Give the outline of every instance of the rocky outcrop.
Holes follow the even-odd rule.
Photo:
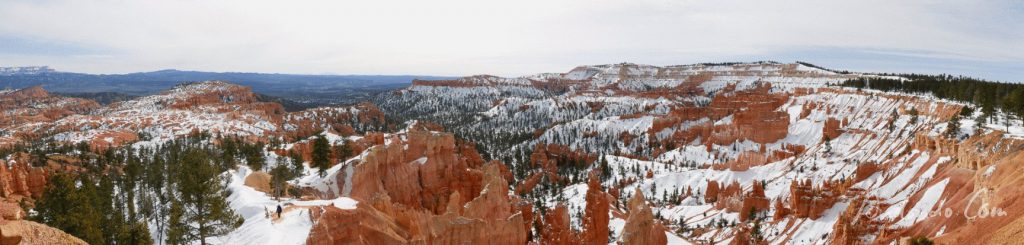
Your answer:
[[[0,203],[0,245],[29,244],[53,244],[70,245],[87,244],[82,240],[55,228],[31,221],[23,220],[25,213],[22,208],[18,203],[10,201],[10,196],[4,196],[8,200]]]
[[[354,141],[341,140],[333,142],[329,142],[330,145],[328,155],[328,161],[333,164],[343,162],[349,159],[341,159],[342,156],[340,151],[338,150],[342,145],[347,144],[353,154],[357,154],[365,150],[371,146],[376,145],[383,144],[384,141],[382,133],[368,133],[366,136]],[[303,140],[292,143],[291,148],[287,150],[279,149],[275,151],[279,156],[288,156],[289,151],[293,152],[297,154],[306,161],[311,161],[314,141],[318,137],[326,137],[330,138],[330,136],[325,136],[325,134],[316,135]]]
[[[653,140],[660,140],[660,145],[672,145],[678,142],[693,142],[699,138],[704,145],[728,145],[738,141],[747,140],[762,144],[773,143],[786,137],[790,121],[789,113],[777,109],[789,100],[791,94],[769,92],[772,88],[771,83],[760,83],[755,87],[740,91],[733,85],[726,86],[722,92],[718,92],[707,107],[691,106],[677,107],[664,116],[657,115],[648,133]],[[747,155],[738,162],[718,167],[718,169],[734,168],[739,171],[765,163],[766,160],[781,159],[792,155],[787,150],[779,153],[769,152],[759,152]],[[711,120],[682,128],[674,129],[683,122],[700,120],[704,118]],[[662,134],[664,130],[672,130],[670,136],[656,139],[656,135]]]
[[[230,104],[243,105],[258,102],[259,100],[249,87],[232,84],[220,81],[210,81],[208,82],[197,82],[180,84],[168,91],[165,91],[160,94],[169,96],[162,97],[159,104],[176,109],[188,109],[203,106]]]
[[[386,124],[383,113],[379,108],[372,104],[368,103],[361,103],[350,107],[325,107],[313,108],[297,112],[288,113],[283,120],[283,124],[288,126],[285,133],[287,137],[294,139],[307,137],[323,130],[334,132],[340,135],[346,136],[371,130],[384,131]]]
[[[774,220],[781,220],[781,219],[786,217],[790,214],[790,210],[784,206],[783,202],[779,199],[775,199],[773,206],[775,211],[772,216]]]
[[[485,179],[484,177],[485,187],[478,196],[464,205],[464,210],[461,212],[465,217],[486,220],[491,220],[504,219],[510,217],[513,213],[513,209],[508,195],[509,191],[506,183],[499,168],[502,163],[492,163],[484,166]],[[454,202],[454,204],[460,203],[460,200],[449,200]],[[451,194],[455,196],[458,192]]]
[[[840,121],[833,118],[828,118],[825,122],[822,131],[822,140],[830,140],[838,138],[841,133],[842,133],[840,129],[841,125],[840,126]]]
[[[399,244],[408,243],[409,234],[397,224],[395,219],[369,205],[359,202],[356,209],[341,209],[332,205],[311,209],[311,219],[315,224],[312,228],[306,242],[311,245],[318,244]]]
[[[532,208],[510,198],[506,178],[512,174],[499,162],[485,163],[470,144],[457,142],[451,134],[431,131],[411,126],[404,137],[393,136],[387,144],[370,147],[365,155],[346,166],[337,174],[337,183],[342,195],[360,201],[356,208],[347,210],[328,206],[314,212],[314,226],[306,243],[313,244],[525,244],[529,225],[522,210]]]
[[[707,183],[705,190],[704,202],[707,203],[713,203],[717,201],[719,197],[719,192],[720,186],[717,181],[712,180],[708,180]]]
[[[0,109],[3,113],[0,116],[0,126],[8,126],[27,123],[40,122],[51,122],[69,115],[87,112],[98,108],[101,106],[94,101],[84,99],[55,96],[50,94],[40,86],[36,86],[13,91],[0,91]]]
[[[530,192],[539,184],[543,177],[543,173],[537,172],[532,174],[524,180],[518,183],[515,190],[516,194],[520,195],[525,194]]]
[[[483,76],[440,82],[417,81],[410,89],[393,94],[408,95],[413,107],[397,106],[397,113],[409,108],[438,119],[452,111],[423,104],[457,104],[474,113],[488,109],[486,119],[470,122],[459,130],[488,128],[519,129],[523,115],[549,115],[542,124],[528,128],[537,136],[526,144],[535,148],[529,162],[540,170],[519,181],[516,193],[528,193],[544,176],[559,183],[558,166],[568,162],[554,143],[630,157],[652,159],[670,165],[664,170],[635,170],[627,176],[613,176],[607,183],[616,188],[634,184],[644,187],[681,184],[700,201],[683,197],[683,203],[662,200],[671,222],[707,224],[707,219],[718,219],[741,224],[680,230],[680,235],[703,240],[751,241],[751,213],[761,214],[773,209],[773,218],[759,221],[771,228],[766,237],[774,243],[816,243],[857,244],[861,242],[890,243],[909,236],[937,236],[946,244],[1007,243],[1022,231],[1019,165],[1005,164],[1023,149],[1016,134],[995,133],[991,125],[967,139],[948,139],[940,134],[945,121],[962,107],[961,103],[935,100],[924,94],[897,94],[868,89],[861,90],[834,86],[846,79],[877,76],[825,70],[806,65],[768,63],[761,66],[724,64],[660,67],[626,64],[580,67],[565,74],[548,74],[512,79]],[[952,209],[954,213],[979,211],[981,205],[1006,209],[1007,217],[980,219],[925,217],[907,218],[913,213]],[[566,231],[564,208],[555,208],[540,219],[551,225],[547,242],[562,241],[573,233]],[[480,103],[452,101],[474,101],[480,85],[495,92]],[[878,209],[890,214],[877,220],[864,218],[858,212]],[[587,239],[588,214],[581,217],[580,240]],[[909,108],[915,108],[920,118],[913,124],[905,124]],[[599,130],[610,125],[631,127],[627,132],[616,130],[608,134]],[[575,144],[605,137],[610,144]],[[536,91],[562,90],[568,85],[571,90],[551,96]],[[771,187],[768,192],[760,183],[738,183],[733,181],[763,180]],[[693,210],[707,210],[705,217],[691,215]],[[826,154],[823,140],[830,140],[832,150]],[[681,174],[672,168],[680,164],[685,168]],[[573,136],[566,140],[548,136]],[[879,230],[871,222],[883,223]],[[638,124],[614,125],[626,121]],[[638,208],[624,207],[636,213]],[[699,178],[719,180],[706,182]],[[977,234],[990,234],[977,239]]]
[[[724,170],[726,169],[734,171],[745,171],[753,167],[763,165],[768,163],[769,161],[768,157],[760,153],[751,151],[746,151],[741,153],[734,159],[722,164],[716,164],[712,166],[713,169],[718,170]]]
[[[751,191],[743,196],[742,206],[739,211],[741,221],[747,221],[751,219],[751,215],[755,215],[764,216],[763,213],[768,211],[770,202],[765,196],[764,187],[760,182],[754,181],[752,185]]]
[[[475,150],[467,145],[456,146],[453,135],[428,131],[413,130],[408,132],[408,141],[404,142],[397,137],[392,139],[392,143],[387,145],[371,147],[368,154],[355,166],[350,180],[339,179],[340,189],[351,189],[349,196],[365,199],[378,192],[387,192],[395,202],[411,207],[424,208],[435,213],[443,213],[449,197],[453,192],[459,192],[465,200],[472,200],[482,190],[484,173],[480,170],[483,160]],[[339,175],[339,178],[348,178],[348,175]]]
[[[13,201],[20,201],[23,197],[40,198],[45,188],[47,179],[49,175],[49,171],[43,167],[31,167],[28,163],[28,156],[25,154],[19,154],[11,159],[18,159],[6,162],[0,159],[0,197]]]
[[[541,244],[566,245],[576,244],[579,241],[577,235],[570,226],[571,221],[566,206],[560,204],[550,211],[543,218],[543,227],[541,233]]]
[[[512,214],[513,209],[504,186],[504,181],[496,165],[491,165],[486,168],[489,183],[483,192],[463,206],[460,196],[457,191],[446,199],[452,201],[440,215],[430,210],[393,203],[386,193],[378,193],[366,202],[360,200],[355,209],[344,209],[328,206],[313,210],[314,226],[307,241],[308,244],[480,244],[484,243],[511,244],[524,244],[526,240],[526,223],[521,213]]]
[[[709,112],[713,118],[723,118],[731,114],[733,129],[727,134],[719,133],[712,136],[718,136],[717,142],[732,142],[739,138],[746,138],[759,143],[769,143],[774,142],[785,137],[788,131],[789,121],[789,115],[785,112],[776,110],[790,98],[787,94],[773,93],[768,92],[773,86],[769,83],[761,83],[757,88],[733,92],[731,96],[724,93],[717,96],[712,100]]]
[[[583,244],[606,244],[608,241],[610,216],[609,216],[611,196],[603,191],[597,172],[591,172],[589,175],[588,188],[585,197],[586,203],[582,225],[583,230],[580,239]]]
[[[824,211],[832,207],[836,201],[838,194],[835,190],[831,188],[831,183],[827,182],[822,186],[816,187],[808,180],[796,181],[791,182],[790,191],[790,210],[795,217],[816,219],[820,217]]]
[[[273,193],[271,185],[270,185],[272,177],[270,174],[263,172],[256,171],[246,176],[244,180],[244,185],[251,187],[261,192],[268,193]]]
[[[761,229],[759,227],[755,227],[755,224],[745,223],[739,223],[733,230],[733,237],[729,245],[755,245],[770,244],[762,238],[764,237],[759,237],[755,236],[754,232],[755,228]],[[758,222],[756,225],[760,225]]]
[[[596,154],[589,154],[578,150],[574,150],[567,146],[555,144],[537,144],[533,152],[530,156],[530,167],[539,167],[545,171],[548,175],[549,180],[556,182],[561,180],[558,174],[559,167],[574,165],[584,165],[597,160]]]
[[[520,213],[503,220],[484,221],[447,214],[424,221],[423,231],[423,235],[414,235],[414,237],[410,242],[414,244],[522,244],[526,243],[526,234],[520,227],[525,223]],[[430,227],[425,225],[430,223]]]
[[[0,244],[4,245],[25,244],[83,245],[87,245],[87,243],[77,238],[58,229],[34,222],[23,220],[0,220]]]
[[[737,182],[733,182],[729,185],[723,186],[716,181],[707,181],[707,186],[704,198],[705,202],[714,204],[715,209],[722,209],[726,211],[739,213],[739,217],[741,221],[747,221],[752,219],[752,215],[758,215],[758,217],[763,217],[769,209],[771,202],[765,195],[764,186],[758,181],[753,182],[749,192],[744,192],[742,185]]]
[[[666,229],[654,219],[654,216],[643,195],[642,191],[636,189],[633,196],[629,201],[628,206],[629,207],[628,216],[622,233],[619,239],[619,244],[667,244]]]
[[[854,182],[859,182],[869,177],[875,173],[879,171],[879,165],[875,163],[871,162],[863,163],[857,165],[856,172],[855,170]]]
[[[864,198],[857,198],[850,203],[849,208],[840,215],[833,227],[833,234],[829,237],[832,244],[844,245],[865,244],[860,238],[865,235],[873,234],[877,231],[873,227],[869,218],[864,217],[862,208],[864,203]]]
[[[944,196],[949,196],[948,201],[941,207],[953,209],[953,215],[948,217],[944,215],[932,217],[897,235],[908,237],[933,234],[944,226],[946,230],[942,235],[934,238],[937,243],[950,244],[1019,244],[1020,236],[1024,229],[1024,202],[1019,201],[1022,191],[1020,186],[1024,185],[1024,179],[1020,178],[1020,173],[1024,168],[1020,163],[1024,161],[1024,154],[1021,150],[1021,139],[1007,138],[996,138],[989,135],[979,135],[965,141],[971,143],[962,145],[961,149],[974,152],[977,146],[989,157],[981,159],[961,159],[969,163],[989,163],[980,167],[977,171],[952,167],[957,165],[949,164],[940,166],[938,177],[949,177]],[[989,148],[995,144],[999,147]]]
[[[582,244],[607,244],[610,231],[609,227],[611,204],[612,197],[603,191],[597,172],[590,172],[587,192],[585,196],[586,204],[582,218],[581,231],[579,232],[575,231],[570,225],[571,222],[567,207],[563,204],[559,204],[553,209],[548,211],[546,216],[543,217],[540,244],[563,244],[567,245]]]
[[[4,220],[19,220],[25,217],[25,213],[21,206],[16,203],[10,202],[0,202],[0,216]]]

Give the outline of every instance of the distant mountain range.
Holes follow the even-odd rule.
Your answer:
[[[183,82],[219,80],[252,87],[254,92],[283,98],[301,103],[322,104],[338,104],[351,103],[368,100],[371,96],[380,92],[408,86],[413,79],[430,80],[451,79],[451,77],[407,75],[315,75],[221,72],[184,71],[178,70],[164,70],[149,72],[104,75],[64,72],[58,71],[45,67],[0,67],[0,87],[16,89],[42,85],[46,90],[59,93],[107,93],[118,93],[131,96],[147,95],[168,89]]]

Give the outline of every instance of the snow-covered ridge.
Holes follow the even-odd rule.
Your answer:
[[[674,87],[692,77],[702,75],[736,77],[755,77],[761,79],[771,79],[779,77],[803,77],[836,78],[846,79],[861,76],[868,76],[863,74],[841,74],[796,63],[790,64],[785,64],[770,62],[755,62],[753,63],[718,64],[702,64],[661,66],[627,63],[579,66],[564,73],[543,73],[513,78],[508,78],[486,75],[479,75],[444,81],[424,81],[414,82],[413,86],[525,86],[556,83],[575,83],[571,81],[585,81],[588,86],[577,89],[595,89],[618,84],[621,88],[629,90],[637,90],[641,88],[664,87]]]
[[[253,140],[266,140],[279,137],[299,137],[323,130],[363,131],[377,128],[385,122],[375,106],[367,104],[343,107],[324,107],[289,113],[279,104],[272,102],[262,102],[248,87],[221,81],[207,81],[181,84],[161,93],[116,103],[102,107],[92,101],[81,99],[50,99],[36,103],[17,105],[11,112],[31,109],[43,115],[60,115],[46,118],[29,117],[34,123],[0,125],[5,132],[47,132],[48,137],[60,142],[73,143],[85,141],[99,147],[114,146],[140,141],[146,144],[157,143],[200,131],[241,137]],[[48,95],[40,88],[29,92],[8,92],[4,96],[29,93],[36,97]],[[96,106],[81,110],[63,110],[71,106],[81,104],[84,100]],[[0,136],[1,143],[25,140],[13,134]],[[20,116],[31,115],[27,113],[16,113]],[[56,111],[47,108],[62,109]]]
[[[57,71],[47,66],[27,66],[25,67],[0,67],[0,75],[32,75],[50,73]]]

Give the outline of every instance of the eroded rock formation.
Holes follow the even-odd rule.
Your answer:
[[[4,245],[27,244],[43,244],[66,245],[87,245],[87,243],[58,229],[34,222],[23,220],[0,220],[0,244]]]
[[[25,213],[17,202],[12,201],[11,197],[15,197],[21,194],[16,194],[6,193],[4,202],[0,202],[0,245],[29,244],[53,244],[70,245],[87,244],[82,240],[55,228],[31,221],[23,220]],[[0,164],[0,167],[6,168],[6,164]],[[11,172],[3,172],[8,175]],[[7,184],[6,180],[2,180]]]
[[[628,207],[628,217],[619,240],[620,244],[667,244],[667,237],[665,233],[665,228],[655,220],[651,209],[647,204],[642,192],[638,188],[634,193],[633,197],[629,200]]]
[[[820,187],[814,186],[808,179],[804,181],[795,181],[791,182],[790,193],[790,210],[795,217],[816,219],[820,217],[823,212],[828,209],[834,204],[837,193],[830,189],[828,185]]]
[[[572,229],[570,225],[571,220],[566,206],[560,204],[548,212],[548,214],[543,217],[543,225],[540,242],[542,244],[567,245],[575,244],[579,242],[577,235]]]
[[[608,241],[610,216],[609,216],[611,196],[604,192],[600,183],[598,175],[595,171],[589,174],[588,188],[585,198],[586,202],[586,206],[582,223],[583,230],[580,239],[583,244],[606,244]]]
[[[32,167],[29,163],[29,158],[27,154],[16,154],[8,161],[0,160],[0,197],[12,202],[17,202],[26,197],[37,199],[41,196],[46,186],[47,180],[50,174],[49,167]]]
[[[505,177],[511,174],[500,162],[485,163],[470,145],[456,143],[452,135],[411,127],[404,140],[399,137],[392,137],[389,144],[370,147],[364,157],[342,169],[337,176],[338,189],[342,190],[340,194],[360,201],[356,208],[347,210],[329,206],[321,209],[314,216],[315,225],[306,243],[313,244],[439,244],[525,244],[529,222],[524,217],[522,205],[512,202]]]
[[[764,187],[761,183],[755,181],[752,185],[752,190],[743,196],[742,206],[739,210],[740,218],[741,221],[746,221],[752,219],[751,215],[755,215],[764,216],[760,214],[768,211],[770,202],[765,196]]]

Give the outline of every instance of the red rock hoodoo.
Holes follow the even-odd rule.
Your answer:
[[[509,174],[500,162],[485,163],[471,146],[464,144],[458,145],[451,134],[411,128],[407,134],[407,141],[395,136],[388,145],[373,146],[359,162],[345,168],[337,177],[338,189],[343,190],[340,194],[360,201],[355,209],[349,210],[327,207],[317,213],[314,227],[306,242],[312,244],[410,244],[522,244],[526,243],[528,222],[524,219],[521,205],[513,205],[505,178]]]
[[[598,176],[595,172],[591,172],[589,176],[588,189],[585,197],[586,203],[586,207],[583,219],[583,231],[581,237],[582,244],[606,244],[608,239],[609,232],[609,219],[610,204],[611,196],[602,191],[602,187]]]
[[[666,229],[654,219],[654,216],[641,191],[637,189],[628,204],[629,208],[628,218],[623,229],[623,234],[621,234],[619,242],[623,244],[667,244],[667,240]]]

